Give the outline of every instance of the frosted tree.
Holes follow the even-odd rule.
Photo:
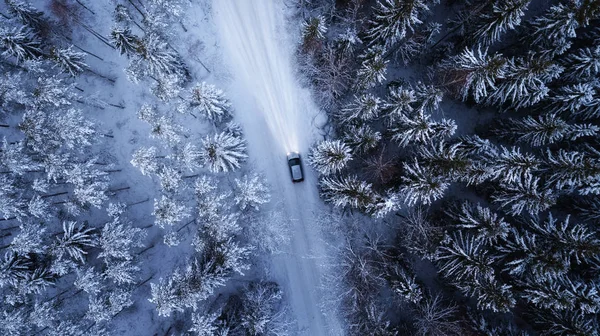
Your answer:
[[[23,256],[19,256],[17,253],[10,251],[6,251],[2,259],[0,259],[0,287],[11,286],[16,286],[26,275],[31,265],[31,261],[27,258]]]
[[[352,160],[351,148],[339,140],[323,140],[313,147],[309,154],[309,162],[321,175],[329,175],[338,173],[345,168],[350,160]]]
[[[251,283],[244,291],[242,295],[242,305],[240,313],[240,325],[245,330],[248,335],[280,335],[287,334],[287,326],[284,319],[284,311],[279,310],[283,294],[279,287],[276,283],[269,282],[265,283]]]
[[[563,149],[559,149],[555,154],[548,149],[546,162],[550,169],[546,181],[546,186],[551,188],[572,190],[583,189],[591,185],[600,173],[600,161],[589,157],[582,153],[575,151],[567,151]]]
[[[423,299],[423,289],[421,285],[416,281],[416,277],[408,275],[405,269],[398,265],[394,265],[391,271],[390,278],[391,276],[390,286],[394,293],[402,298],[402,299],[412,303],[417,304]]]
[[[119,288],[117,289],[108,291],[98,295],[89,296],[89,303],[88,310],[85,317],[98,323],[104,321],[109,321],[118,313],[122,310],[132,305],[134,303],[131,299],[131,293],[124,289]]]
[[[540,184],[539,179],[530,175],[525,175],[525,177],[512,183],[507,183],[501,184],[502,189],[492,196],[493,201],[498,203],[510,213],[515,216],[521,214],[526,209],[529,213],[534,215],[549,208],[556,203],[556,197],[551,190],[547,188],[540,190]]]
[[[66,253],[72,258],[82,263],[85,262],[84,257],[87,253],[86,249],[97,245],[96,239],[92,234],[94,230],[93,228],[86,228],[84,226],[72,221],[68,222],[64,221],[63,224],[63,236],[58,238],[58,240],[52,247],[52,252],[58,259],[62,259]]]
[[[420,157],[419,159],[419,163],[433,174],[444,177],[449,181],[469,180],[470,169],[474,162],[460,150],[461,143],[447,144],[443,141],[426,146],[420,147],[418,152]]]
[[[359,37],[356,30],[351,28],[346,28],[346,30],[338,35],[335,41],[337,48],[342,51],[343,54],[348,55],[353,55],[357,45],[362,44],[362,40]]]
[[[180,91],[181,91],[182,79],[179,75],[166,75],[156,79],[158,80],[156,85],[151,88],[151,92],[162,101],[166,102],[178,96]]]
[[[325,20],[323,16],[317,16],[309,18],[301,23],[301,35],[303,43],[304,48],[308,50],[315,50],[325,38],[325,33],[327,32],[327,28]]]
[[[204,314],[197,312],[192,314],[192,326],[188,331],[192,333],[197,336],[210,336],[217,335],[219,328],[219,324],[220,324],[218,320],[219,314],[214,313],[212,314]]]
[[[414,34],[404,41],[394,46],[392,50],[397,59],[401,60],[405,66],[409,64],[420,55],[424,54],[428,47],[434,43],[434,39],[440,32],[442,25],[436,22],[428,22],[426,26],[416,30]]]
[[[558,4],[549,8],[545,15],[535,19],[531,25],[531,33],[530,37],[534,45],[538,45],[542,52],[548,53],[551,56],[564,53],[571,45],[571,39],[576,36],[575,30],[579,25],[575,14],[571,7],[562,4]]]
[[[23,175],[28,171],[40,168],[40,165],[33,160],[26,150],[26,143],[23,141],[18,141],[9,143],[6,138],[3,138],[2,145],[0,149],[0,166],[1,166],[14,174]]]
[[[348,127],[345,132],[343,137],[343,141],[351,148],[353,154],[361,154],[366,153],[373,149],[377,147],[382,138],[382,136],[380,132],[374,130],[369,126],[367,125],[357,126],[352,126]]]
[[[73,50],[72,46],[63,49],[55,48],[51,49],[50,57],[62,71],[69,74],[74,77],[80,74],[90,67],[84,61],[85,57],[84,53]]]
[[[117,49],[120,53],[125,55],[129,57],[137,54],[142,46],[141,41],[138,37],[133,34],[129,28],[115,27],[111,30],[110,38],[111,42]]]
[[[437,87],[438,86],[424,84],[423,82],[419,81],[414,88],[418,103],[420,108],[426,111],[432,112],[438,110],[439,106],[443,99],[444,94],[441,88]]]
[[[485,276],[475,278],[473,282],[467,282],[459,286],[458,287],[467,295],[477,299],[477,308],[480,310],[490,310],[497,313],[508,313],[516,306],[516,299],[511,286],[507,284],[503,284],[494,277],[490,275],[483,275]]]
[[[160,180],[160,184],[163,191],[169,193],[174,193],[179,190],[182,183],[182,177],[180,173],[177,169],[167,166],[163,166],[160,170],[157,175]]]
[[[494,130],[497,135],[512,138],[519,142],[527,143],[532,146],[537,147],[557,142],[564,138],[569,128],[569,124],[554,113],[540,115],[536,118],[532,116],[527,116],[522,119],[509,119],[503,122],[499,129]]]
[[[440,122],[438,122],[431,120],[431,116],[425,113],[423,109],[419,109],[410,115],[403,115],[399,116],[390,130],[392,133],[392,140],[399,142],[400,146],[404,147],[412,143],[419,143],[423,144],[428,142],[433,139],[437,139],[450,137],[455,133],[457,126],[453,120],[448,119],[444,119]]]
[[[142,247],[144,246],[143,239],[145,237],[145,233],[143,229],[131,226],[131,223],[123,223],[120,218],[115,218],[105,224],[97,240],[98,246],[101,250],[100,254],[98,254],[98,258],[104,258],[108,264],[108,259],[116,259],[133,260],[132,249]]]
[[[596,84],[592,83],[581,83],[562,87],[552,96],[551,101],[553,111],[562,113],[577,114],[580,108],[592,104],[592,100],[597,99],[595,95]]]
[[[508,30],[512,30],[519,26],[527,8],[531,0],[509,0],[494,3],[492,9],[491,13],[484,13],[476,26],[472,36],[475,41],[481,42],[485,45],[490,45],[500,40],[501,35]]]
[[[444,193],[450,184],[447,180],[424,167],[415,159],[413,164],[403,163],[405,174],[401,176],[402,184],[400,188],[400,193],[409,206],[419,203],[427,205],[443,197]]]
[[[175,200],[171,199],[167,196],[163,195],[160,200],[154,199],[154,208],[152,214],[155,218],[157,224],[163,229],[167,226],[172,226],[176,224],[182,220],[190,216],[189,210],[186,206]]]
[[[201,152],[195,144],[191,143],[187,143],[183,146],[177,146],[175,149],[173,154],[168,157],[173,158],[182,168],[187,169],[191,172],[195,171],[201,167]]]
[[[598,326],[597,319],[579,310],[570,311],[552,310],[537,310],[535,318],[535,322],[540,326],[550,335],[562,335],[566,334],[575,335],[583,335],[598,336]]]
[[[218,89],[213,85],[203,82],[192,88],[190,96],[186,98],[186,103],[182,105],[178,108],[182,112],[198,111],[203,116],[212,122],[217,124],[231,116],[231,103],[226,99],[222,90]]]
[[[422,23],[420,16],[430,10],[425,0],[410,0],[406,1],[396,0],[379,0],[376,5],[374,18],[371,22],[371,27],[368,31],[369,38],[373,41],[379,41],[388,46],[392,45],[406,37],[407,33],[414,32],[416,26]]]
[[[446,212],[452,219],[455,226],[465,229],[473,230],[476,238],[481,240],[488,245],[495,243],[500,239],[506,239],[512,226],[504,220],[504,218],[500,217],[489,208],[474,204],[467,201],[461,204],[457,209],[450,210]]]
[[[53,115],[53,121],[55,129],[63,143],[68,149],[80,148],[83,146],[91,146],[93,137],[96,133],[93,123],[85,118],[80,109],[71,108],[61,113],[57,113]]]
[[[154,138],[160,139],[171,145],[175,145],[181,141],[181,134],[185,130],[179,125],[173,123],[172,119],[165,116],[160,116],[150,122],[151,128],[150,136]]]
[[[39,76],[36,85],[32,92],[31,98],[28,100],[27,105],[37,108],[48,106],[60,107],[61,106],[71,105],[73,101],[77,99],[77,95],[72,92],[75,90],[75,83],[65,83],[64,80],[56,76]]]
[[[136,167],[141,171],[143,175],[148,175],[154,173],[158,171],[158,163],[156,159],[159,158],[157,148],[153,146],[149,147],[143,147],[138,149],[133,153],[132,157],[131,164]]]
[[[457,88],[457,94],[465,102],[471,94],[475,102],[479,103],[487,97],[490,91],[496,89],[496,81],[504,76],[506,65],[506,60],[501,55],[497,54],[490,56],[487,53],[487,49],[482,50],[480,47],[476,50],[465,49],[459,54],[441,62],[440,67],[444,77],[443,82],[448,86]]]
[[[549,88],[545,85],[549,82],[559,77],[564,68],[558,65],[539,54],[530,53],[527,57],[511,58],[507,60],[503,78],[491,92],[485,101],[488,104],[500,106],[506,106],[518,109],[536,104],[549,95]]]
[[[416,311],[414,324],[417,330],[418,335],[428,335],[453,336],[462,335],[463,331],[461,327],[459,318],[457,317],[458,309],[455,305],[444,303],[441,296],[438,294],[434,295],[430,293],[424,296],[424,299],[416,307]]]
[[[415,91],[411,87],[405,88],[400,86],[390,90],[385,103],[384,108],[386,112],[386,118],[389,126],[393,124],[407,115],[410,115],[414,111],[417,100]]]
[[[102,278],[101,274],[94,271],[93,267],[87,267],[86,269],[77,269],[77,278],[73,284],[77,288],[85,292],[90,295],[96,295],[100,293],[103,289]]]
[[[15,58],[20,63],[24,61],[36,58],[42,55],[41,45],[36,35],[28,28],[21,26],[10,29],[6,27],[0,27],[0,48],[4,57],[11,56]]]
[[[463,235],[462,231],[458,231],[458,234],[447,236],[438,249],[435,259],[445,277],[459,283],[468,282],[481,277],[493,276],[494,272],[493,268],[491,267],[492,259],[488,254],[488,249],[482,241],[475,238],[475,236],[469,234]]]
[[[184,75],[186,72],[185,66],[178,55],[173,51],[168,49],[166,42],[161,39],[161,37],[154,33],[150,33],[143,38],[140,42],[140,46],[138,49],[138,53],[142,59],[146,62],[147,68],[146,73],[157,77],[171,74]]]
[[[234,200],[241,210],[245,210],[248,208],[252,208],[258,211],[260,206],[270,201],[270,192],[264,179],[257,174],[254,174],[250,176],[244,175],[242,179],[235,178],[236,190]]]
[[[201,159],[205,167],[206,167],[211,171],[216,173],[232,171],[240,167],[241,162],[245,160],[247,156],[246,151],[246,147],[243,139],[238,137],[233,136],[225,132],[217,133],[211,136],[209,135],[204,138],[202,142],[202,146],[200,150],[201,154]]]
[[[368,49],[362,54],[359,57],[361,65],[357,72],[355,86],[359,90],[365,90],[376,86],[377,85],[382,83],[386,79],[387,65],[390,61],[385,60],[384,56],[386,51],[384,47],[378,46],[373,46]]]
[[[44,24],[43,13],[34,8],[29,2],[21,0],[4,0],[7,6],[10,13],[15,16],[24,24],[34,29],[39,30]]]
[[[139,271],[140,271],[140,267],[133,262],[129,260],[114,260],[106,265],[106,268],[103,273],[103,276],[113,281],[117,284],[132,284],[136,283],[136,277]]]
[[[15,336],[26,335],[31,332],[31,327],[27,321],[27,317],[25,309],[12,308],[14,309],[0,311],[0,329],[4,335],[11,336]]]
[[[35,253],[43,253],[47,248],[44,243],[44,237],[46,230],[41,224],[33,222],[24,222],[19,226],[20,230],[18,234],[14,237],[9,246],[10,250],[21,256],[26,256]]]
[[[565,66],[565,77],[573,81],[579,81],[582,79],[590,79],[596,76],[600,73],[600,45],[595,47],[578,49],[577,51],[569,54],[564,60]]]
[[[340,111],[339,116],[343,123],[350,123],[355,120],[366,121],[372,121],[378,117],[382,104],[381,99],[374,95],[369,93],[359,95],[354,97],[354,102],[346,106]]]
[[[541,161],[531,153],[521,153],[520,148],[514,147],[509,149],[502,146],[501,151],[495,156],[488,158],[489,164],[493,173],[493,177],[506,183],[513,184],[522,181],[522,179],[531,178],[533,173],[538,171],[540,169]]]
[[[348,206],[354,208],[365,211],[371,207],[375,201],[377,196],[372,189],[372,185],[366,182],[360,180],[355,176],[351,176],[349,177],[323,177],[319,183],[321,194],[325,201],[330,202],[335,206],[343,208]]]

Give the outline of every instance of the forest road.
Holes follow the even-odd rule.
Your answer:
[[[314,104],[308,91],[300,86],[293,70],[292,55],[295,44],[286,33],[285,10],[279,0],[213,0],[213,12],[225,61],[232,69],[233,80],[228,92],[235,109],[235,120],[241,124],[244,132],[252,165],[265,175],[272,190],[272,204],[291,219],[289,250],[273,256],[270,260],[272,276],[281,286],[290,304],[292,318],[297,321],[298,334],[314,336],[344,334],[337,318],[333,313],[324,314],[322,307],[323,289],[320,282],[325,258],[324,242],[315,223],[315,216],[326,208],[319,198],[316,185],[317,177],[307,164],[307,155],[310,144],[319,137],[318,130],[313,123],[318,119],[319,111]],[[293,150],[300,152],[303,158],[305,181],[300,183],[292,183],[286,160],[286,153]]]

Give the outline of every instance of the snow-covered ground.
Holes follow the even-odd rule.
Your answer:
[[[321,277],[324,270],[320,267],[325,259],[324,244],[320,237],[315,218],[324,206],[320,200],[316,186],[317,177],[306,163],[306,155],[310,144],[320,136],[318,126],[322,123],[321,114],[312,101],[308,91],[300,86],[294,75],[291,55],[294,43],[286,32],[284,9],[279,2],[270,0],[253,1],[213,0],[213,12],[225,59],[233,71],[234,78],[228,90],[234,104],[236,120],[242,125],[248,144],[249,154],[258,170],[266,176],[272,188],[273,200],[286,206],[283,210],[292,221],[291,242],[288,252],[275,256],[272,261],[274,278],[279,282],[290,302],[293,316],[298,322],[299,335],[341,335],[342,331],[335,316],[323,312]],[[285,158],[287,151],[299,151],[304,157],[305,183],[292,184]]]

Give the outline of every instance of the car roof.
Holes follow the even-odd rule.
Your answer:
[[[294,180],[302,179],[302,173],[300,165],[292,165],[291,168],[292,176]]]
[[[300,159],[300,156],[298,152],[291,152],[287,154],[287,159],[290,160],[296,158]]]

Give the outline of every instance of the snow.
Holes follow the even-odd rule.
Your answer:
[[[272,197],[281,203],[286,214],[292,219],[291,240],[288,252],[273,257],[272,275],[283,288],[284,296],[288,298],[301,335],[342,335],[342,330],[335,316],[323,313],[321,278],[324,271],[319,264],[326,258],[324,244],[320,237],[314,216],[325,208],[318,195],[316,174],[306,166],[308,147],[320,136],[319,129],[325,122],[313,102],[307,89],[301,87],[296,79],[293,69],[291,46],[295,45],[290,36],[282,33],[287,31],[285,24],[285,9],[275,0],[253,1],[213,0],[213,9],[218,33],[222,41],[225,62],[230,64],[234,78],[227,89],[235,110],[235,120],[241,124],[248,143],[248,150],[252,165],[265,175],[272,188]],[[297,151],[304,155],[305,173],[305,183],[292,184],[286,160],[286,152]]]

